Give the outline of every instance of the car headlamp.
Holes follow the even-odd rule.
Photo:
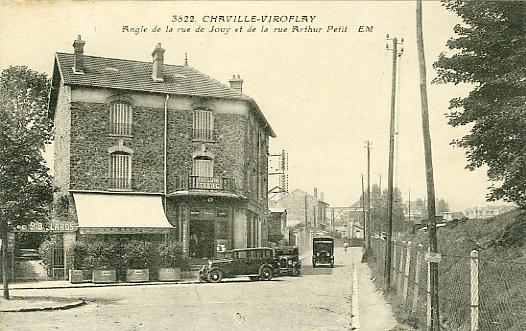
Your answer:
[[[316,253],[316,256],[320,256],[320,253]]]
[[[330,256],[330,253],[328,252],[325,254],[328,256]]]
[[[288,265],[292,265],[293,263],[293,261],[292,260],[288,260]]]

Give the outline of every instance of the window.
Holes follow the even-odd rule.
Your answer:
[[[200,140],[213,140],[214,118],[212,111],[208,110],[198,109],[194,111],[193,118],[193,138]]]
[[[117,135],[132,135],[132,109],[130,105],[126,103],[122,102],[115,102],[111,104],[110,111],[110,133]]]
[[[115,152],[110,154],[110,181],[109,186],[113,189],[131,189],[131,155],[127,153],[123,152]]]
[[[209,158],[199,157],[197,157],[193,159],[193,169],[192,174],[193,176],[206,177],[213,177],[213,160]]]

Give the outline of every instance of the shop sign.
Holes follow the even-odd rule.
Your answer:
[[[222,184],[222,178],[216,177],[196,177],[196,189],[220,190],[222,190],[223,189]]]
[[[220,217],[228,217],[228,211],[224,210],[218,210],[217,212],[217,216]]]
[[[16,232],[72,232],[76,231],[76,225],[75,223],[59,221],[52,221],[45,223],[37,221],[33,221],[28,224],[21,225],[17,225],[14,230]]]
[[[197,210],[192,210],[189,212],[190,216],[195,217],[212,218],[216,216],[216,214],[214,210],[208,209],[201,209]]]
[[[15,245],[15,233],[8,233],[7,236],[7,251],[12,252],[14,251]]]

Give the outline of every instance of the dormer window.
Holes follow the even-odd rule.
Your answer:
[[[193,116],[193,139],[195,140],[208,141],[212,141],[214,138],[213,134],[214,128],[214,119],[213,112],[209,110],[201,109],[195,109]]]
[[[110,134],[114,135],[125,136],[132,136],[132,108],[130,104],[123,102],[119,101],[111,104],[110,109]]]

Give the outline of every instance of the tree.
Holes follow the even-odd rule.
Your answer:
[[[387,189],[382,193],[379,186],[374,183],[371,187],[371,234],[385,232],[387,227],[387,219],[388,215],[387,208]],[[404,216],[402,200],[403,200],[401,191],[396,187],[393,192],[394,193],[393,214],[393,232],[404,232]],[[360,196],[360,201],[362,201],[362,196]],[[367,197],[367,192],[364,193]]]
[[[436,202],[436,211],[437,215],[439,215],[445,212],[446,212],[450,211],[448,203],[443,199],[437,199]]]
[[[473,170],[484,165],[488,166],[488,176],[493,182],[487,200],[503,200],[513,202],[526,209],[526,129],[526,61],[526,2],[516,1],[466,1],[450,0],[442,3],[447,9],[459,15],[465,24],[455,26],[454,31],[458,36],[447,41],[447,46],[452,51],[452,55],[441,54],[433,66],[439,71],[433,83],[464,83],[473,84],[474,88],[467,97],[451,99],[450,103],[449,124],[455,127],[469,125],[471,128],[469,134],[460,139],[453,141],[452,144],[465,148],[468,161],[467,168]]]
[[[51,177],[45,164],[42,154],[45,144],[49,143],[51,139],[52,122],[47,117],[47,107],[49,84],[46,74],[38,73],[24,66],[15,66],[3,70],[0,77],[0,195],[1,219],[10,221],[14,224],[25,224],[34,219],[47,219],[49,206],[52,200],[52,190]]]

